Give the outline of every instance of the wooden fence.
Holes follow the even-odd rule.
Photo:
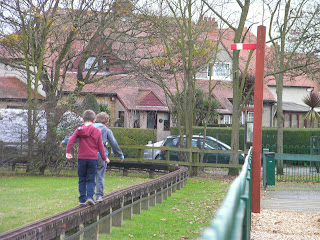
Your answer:
[[[125,154],[125,162],[138,163],[153,163],[171,165],[176,165],[185,166],[189,168],[191,176],[197,176],[198,174],[199,167],[227,168],[236,168],[241,169],[243,165],[237,164],[229,164],[209,163],[199,162],[199,155],[202,153],[208,153],[217,154],[221,153],[226,154],[231,154],[234,152],[230,150],[201,150],[197,148],[187,149],[176,148],[166,147],[157,147],[135,146],[131,146],[123,145],[119,147],[124,150],[132,150],[136,151],[135,157],[127,157]],[[9,170],[14,170],[17,164],[22,163],[27,163],[26,144],[24,143],[5,143],[1,142],[0,145],[0,166],[5,167]],[[143,154],[145,149],[149,149],[162,150],[166,151],[166,160],[148,159],[143,158]],[[170,151],[175,151],[187,153],[192,155],[192,162],[182,161],[174,161],[170,160]],[[126,170],[135,166],[131,165],[130,167],[122,166],[117,166],[117,162],[118,158],[109,157],[116,162],[109,165],[114,166],[122,168],[126,173]],[[64,149],[59,148],[58,151],[60,151],[60,158],[64,159]],[[249,151],[239,151],[235,153],[239,154],[245,154]],[[76,164],[75,161],[73,168]],[[38,157],[37,155],[34,157]]]

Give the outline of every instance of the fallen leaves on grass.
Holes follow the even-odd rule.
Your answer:
[[[176,208],[177,207],[172,207],[172,210],[176,210],[176,211],[180,212],[180,209]]]

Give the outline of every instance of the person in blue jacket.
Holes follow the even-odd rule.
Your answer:
[[[120,162],[123,162],[124,158],[123,152],[122,151],[119,147],[117,142],[113,134],[112,130],[107,127],[109,122],[109,115],[105,112],[100,112],[100,113],[96,115],[96,120],[94,124],[92,125],[99,129],[100,129],[102,136],[102,141],[104,145],[107,158],[109,156],[107,147],[108,141],[111,146],[113,153],[117,154],[120,158]],[[96,178],[96,191],[95,193],[97,202],[101,202],[102,200],[104,188],[104,181],[107,165],[105,161],[103,161],[99,153],[97,153],[98,155],[97,171]],[[62,141],[60,145],[67,145],[67,143],[69,139],[67,138]]]

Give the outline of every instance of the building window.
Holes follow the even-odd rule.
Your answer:
[[[89,57],[86,62],[85,65],[85,69],[91,69],[92,66],[96,60],[96,57]],[[96,62],[93,69],[98,69],[98,62]]]
[[[241,123],[244,124],[246,123],[244,122],[253,122],[254,118],[254,113],[251,111],[246,111],[248,112],[242,111],[241,119]]]
[[[229,115],[224,115],[224,119],[222,120],[224,120],[224,124],[231,124],[231,116]]]
[[[285,114],[284,117],[284,127],[290,127],[291,122],[290,115],[289,114]]]
[[[210,63],[208,66],[208,77],[210,77],[210,73],[211,73],[211,77],[216,80],[231,80],[230,75],[230,64],[228,63],[217,63],[212,67],[212,71],[210,71]]]
[[[147,128],[152,129],[157,129],[157,116],[156,112],[148,112],[147,115]]]
[[[295,114],[293,115],[292,116],[292,128],[299,128],[299,122],[298,118],[299,116]]]
[[[109,61],[107,57],[106,56],[102,57],[102,61],[101,59],[96,59],[98,58],[93,56],[88,58],[85,64],[85,69],[88,70],[92,68],[93,64],[94,64],[93,70],[97,70],[99,69],[100,71],[109,72]]]
[[[248,122],[253,122],[254,118],[254,113],[252,112],[248,112]]]
[[[124,127],[124,119],[125,121],[124,111],[119,111],[118,114],[118,120],[116,122],[116,127]]]
[[[134,126],[132,127],[136,128],[140,128],[140,114],[139,113],[135,113],[134,116],[134,125],[133,123]]]
[[[164,130],[168,131],[169,129],[170,131],[170,114],[168,113],[164,113]]]

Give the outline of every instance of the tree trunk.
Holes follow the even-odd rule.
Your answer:
[[[281,74],[277,80],[277,87],[276,85],[277,91],[276,89],[277,97],[277,152],[279,153],[283,153],[283,109],[282,107],[283,103],[282,98],[283,92],[283,75],[281,76]],[[283,174],[283,160],[278,160],[277,163],[277,174]]]

